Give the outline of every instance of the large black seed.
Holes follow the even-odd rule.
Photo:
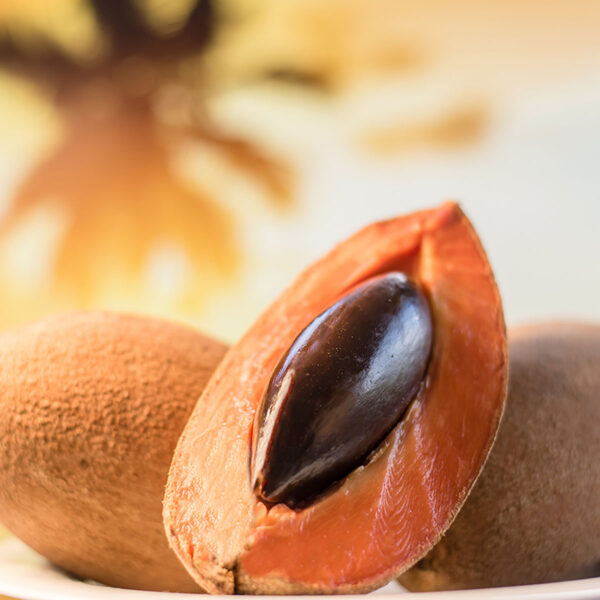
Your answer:
[[[432,322],[428,303],[422,292],[404,274],[394,272],[370,280],[337,302],[317,317],[301,332],[277,366],[263,396],[254,425],[251,471],[252,485],[257,496],[268,503],[282,502],[292,507],[305,505],[361,465],[397,423],[416,394],[425,375],[432,343]]]

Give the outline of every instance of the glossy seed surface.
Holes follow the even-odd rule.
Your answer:
[[[393,272],[370,280],[341,299],[314,319],[299,335],[276,367],[259,406],[254,426],[251,471],[252,484],[256,495],[269,504],[284,503],[291,507],[304,507],[361,465],[397,423],[418,391],[425,375],[431,350],[433,332],[429,305],[422,291],[402,273]]]

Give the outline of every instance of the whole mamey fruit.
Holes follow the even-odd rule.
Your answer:
[[[600,418],[600,325],[550,323],[517,329],[510,334],[510,384],[505,414],[493,449],[480,477],[452,526],[428,555],[400,578],[401,583],[410,590],[419,591],[514,585],[571,579],[600,573]]]
[[[449,525],[479,473],[493,441],[503,408],[507,372],[506,339],[500,297],[484,252],[470,223],[454,203],[368,226],[312,265],[284,292],[222,360],[188,422],[175,452],[165,496],[164,522],[172,547],[199,584],[211,593],[314,593],[366,591],[384,584],[426,553]]]
[[[155,319],[99,312],[69,314],[0,334],[0,521],[19,538],[60,567],[81,578],[89,578],[113,586],[150,590],[200,591],[169,548],[162,528],[161,501],[173,450],[191,410],[226,349],[222,344],[187,328]]]

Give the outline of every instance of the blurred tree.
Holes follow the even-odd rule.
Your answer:
[[[211,0],[172,2],[177,10],[165,11],[163,3],[128,0],[90,0],[86,3],[72,1],[69,10],[76,10],[80,25],[71,40],[61,35],[61,25],[47,31],[38,11],[52,13],[54,5],[32,5],[38,19],[15,18],[9,7],[0,5],[0,66],[35,82],[57,108],[64,122],[64,135],[49,157],[34,167],[11,201],[10,207],[0,224],[0,239],[9,237],[32,212],[41,207],[59,216],[63,229],[44,292],[62,307],[90,306],[103,301],[113,303],[121,296],[133,307],[144,294],[164,295],[174,313],[199,310],[210,289],[234,270],[239,254],[231,216],[215,197],[183,180],[175,165],[173,149],[190,138],[220,154],[234,171],[241,171],[258,181],[276,203],[289,198],[289,173],[286,167],[243,140],[222,133],[211,123],[205,111],[201,55],[215,35],[217,16]],[[180,276],[166,273],[156,275],[157,269],[177,271]]]

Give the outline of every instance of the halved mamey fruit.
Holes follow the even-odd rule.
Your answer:
[[[449,526],[482,468],[499,424],[506,392],[507,362],[505,330],[500,299],[488,261],[473,228],[455,203],[368,226],[341,244],[299,276],[228,353],[207,386],[180,439],[171,468],[165,499],[164,520],[170,543],[190,573],[210,593],[358,592],[378,587],[407,568],[427,552]],[[417,340],[406,337],[397,350],[407,356],[416,351],[415,365],[407,368],[405,386],[385,361],[378,363],[368,349],[395,357],[386,334],[411,322],[401,305],[410,298],[420,323],[414,330]],[[365,447],[350,440],[347,413],[360,415],[364,429],[379,428]],[[400,405],[393,424],[377,414],[380,406],[389,406],[390,393]],[[396,307],[386,318],[378,291],[389,285],[388,301]],[[352,311],[364,308],[365,334],[358,314],[343,312],[348,305]],[[299,428],[313,432],[307,437],[292,435],[296,418]],[[384,384],[368,369],[380,363]],[[366,396],[376,415],[359,409]],[[292,467],[286,472],[277,469],[288,459]],[[329,382],[334,377],[351,398]],[[311,405],[308,415],[300,408],[304,400]],[[340,368],[332,376],[332,361]],[[310,426],[310,410],[317,422]],[[306,383],[314,374],[317,384]],[[304,452],[293,447],[305,443]],[[372,391],[384,390],[378,399]]]
[[[600,324],[547,323],[522,327],[510,332],[510,382],[505,415],[489,459],[471,494],[447,533],[425,558],[402,576],[401,583],[413,591],[473,588],[537,583],[600,575],[600,462]]]
[[[173,450],[195,402],[226,349],[224,345],[190,329],[156,319],[100,312],[66,314],[0,334],[0,522],[26,543],[61,568],[77,576],[117,587],[186,592],[201,591],[169,548],[162,525],[162,498]]]

